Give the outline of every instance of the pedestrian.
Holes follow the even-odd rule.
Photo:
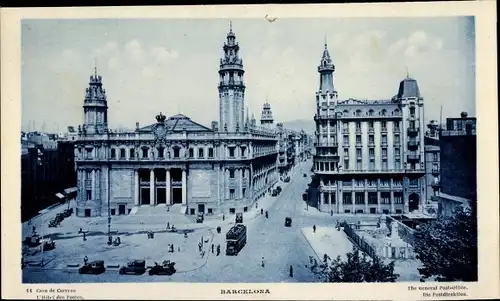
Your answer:
[[[317,232],[316,231],[316,227],[317,226],[313,225],[313,233]]]
[[[34,226],[33,225],[32,230],[33,236],[36,232],[36,227]]]
[[[84,231],[83,236],[83,241],[84,241],[88,240],[86,238],[86,234]]]
[[[225,216],[224,213],[222,217],[223,221],[225,220]]]
[[[167,224],[166,228],[169,229],[170,229],[170,223],[168,221]]]
[[[331,212],[331,216],[333,216],[333,210],[331,210],[330,214]]]
[[[262,267],[265,267],[264,258],[265,257],[262,257],[261,264]]]
[[[180,247],[178,247],[178,252],[180,252]]]
[[[88,258],[86,255],[84,258],[84,263],[86,266],[88,262]]]
[[[212,253],[214,253],[214,244],[212,244],[211,247]]]
[[[293,269],[292,265],[290,265],[289,272],[290,277],[293,277]]]
[[[261,215],[263,214],[263,209],[262,207],[260,211]]]
[[[218,244],[217,247],[217,256],[221,255],[220,254],[220,244]]]

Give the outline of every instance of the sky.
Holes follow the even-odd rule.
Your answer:
[[[181,113],[202,124],[209,126],[211,121],[219,119],[218,82],[219,61],[223,54],[222,47],[229,29],[229,19],[110,19],[34,20],[22,20],[22,79],[22,129],[62,132],[69,126],[82,124],[84,95],[95,66],[102,77],[108,100],[108,119],[110,128],[135,128],[135,123],[145,126],[155,122],[155,116],[160,112],[168,116]],[[473,17],[444,17],[440,18],[345,18],[279,19],[271,23],[265,19],[232,19],[233,30],[239,43],[245,71],[245,106],[259,119],[263,103],[267,100],[270,104],[276,121],[284,122],[300,119],[313,120],[315,109],[315,93],[319,87],[319,76],[317,69],[326,42],[335,67],[334,83],[340,99],[388,99],[396,94],[400,81],[408,75],[417,80],[424,99],[425,121],[439,120],[441,106],[444,117],[458,117],[463,110],[475,117],[475,38]]]

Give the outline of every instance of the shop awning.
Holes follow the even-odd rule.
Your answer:
[[[56,197],[61,198],[59,199],[63,199],[66,197],[64,195],[60,193],[56,193]]]
[[[72,188],[68,188],[64,190],[65,195],[66,194],[70,194],[73,193],[77,191],[77,188],[75,187],[70,187]]]

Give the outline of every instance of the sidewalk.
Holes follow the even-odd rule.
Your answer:
[[[352,251],[353,245],[346,235],[343,230],[339,231],[334,227],[317,227],[316,232],[317,233],[313,233],[312,227],[301,228],[302,233],[308,242],[311,247],[315,252],[319,260],[319,262],[323,262],[323,257],[326,253],[332,260],[340,256],[342,260],[346,260],[346,254]]]

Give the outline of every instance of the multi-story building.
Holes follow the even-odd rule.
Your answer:
[[[432,198],[438,202],[438,214],[441,216],[450,216],[455,208],[460,207],[469,206],[471,202],[476,202],[477,198],[477,166],[476,125],[476,118],[472,117],[467,117],[467,113],[463,112],[460,118],[447,118],[446,126],[446,130],[441,130],[439,135],[440,145],[440,171],[439,192]]]
[[[335,69],[326,44],[318,70],[320,77],[320,85],[316,97],[316,113],[314,117],[316,124],[316,153],[314,157],[314,170],[319,189],[318,208],[322,211],[337,213],[368,213],[373,214],[406,213],[421,209],[425,199],[424,132],[424,103],[416,80],[408,77],[401,81],[397,95],[390,99],[380,100],[363,100],[349,99],[341,101],[334,86],[333,75]]]
[[[182,213],[193,214],[199,213],[210,214],[225,212],[233,213],[246,211],[256,200],[264,195],[278,180],[276,163],[277,159],[277,137],[274,130],[256,126],[254,117],[251,122],[248,115],[244,116],[244,97],[245,89],[243,64],[239,54],[239,46],[231,27],[223,47],[223,56],[220,60],[218,92],[219,96],[220,120],[212,122],[211,128],[202,125],[181,114],[174,115],[168,118],[161,113],[157,115],[155,123],[141,128],[137,122],[135,131],[113,132],[108,127],[108,103],[101,76],[97,74],[91,76],[84,102],[84,124],[77,129],[79,134],[75,151],[79,189],[76,216],[93,216],[127,214],[140,206],[177,206]]]
[[[425,151],[426,189],[426,200],[429,201],[436,195],[439,189],[440,162],[440,148],[439,139],[434,138],[426,135],[424,139],[425,147]]]

